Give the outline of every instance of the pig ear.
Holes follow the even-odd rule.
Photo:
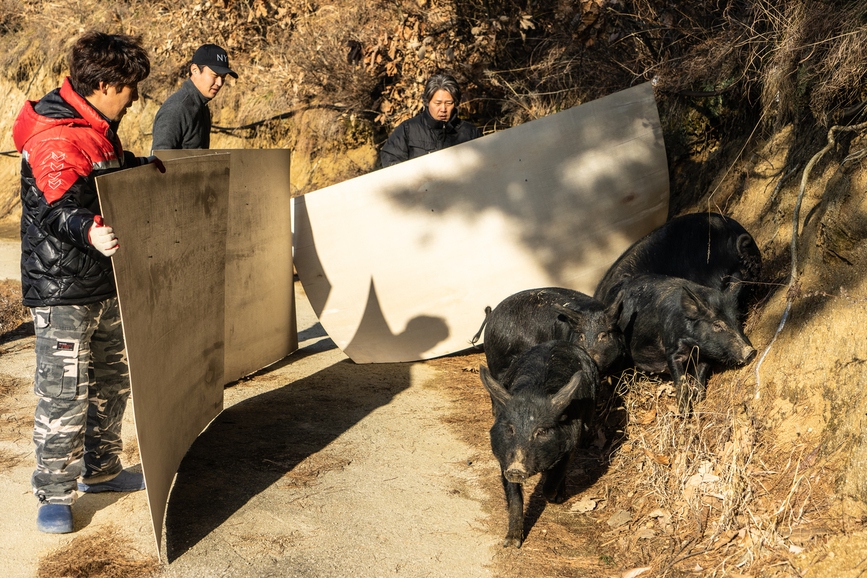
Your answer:
[[[721,293],[726,303],[733,305],[736,307],[738,302],[739,292],[742,288],[742,282],[740,279],[734,278]]]
[[[708,307],[706,303],[702,299],[686,286],[682,286],[681,303],[683,307],[685,316],[689,319],[695,319],[707,315]]]
[[[621,316],[624,308],[623,295],[623,291],[619,290],[614,301],[610,306],[606,308],[605,313],[613,323],[619,325]]]
[[[624,297],[625,292],[621,282],[616,286],[617,290],[614,300],[606,309],[606,313],[617,328],[624,336],[627,341],[631,340],[634,324],[637,318],[637,311],[632,308],[627,309]],[[626,310],[626,315],[623,314]]]
[[[551,399],[551,403],[554,410],[558,413],[562,413],[571,402],[575,395],[578,388],[587,377],[584,371],[577,371],[572,377],[569,382],[562,387]]]
[[[736,241],[737,250],[738,254],[742,257],[752,257],[752,251],[750,251],[751,244],[754,244],[754,240],[751,235],[747,233],[742,233],[744,234],[739,235]]]
[[[584,324],[584,313],[571,309],[560,304],[555,303],[553,306],[554,310],[558,312],[560,320],[567,323],[574,328],[581,328]]]
[[[495,406],[503,406],[512,398],[511,394],[497,381],[493,377],[487,367],[480,365],[479,372],[482,383],[488,392]]]

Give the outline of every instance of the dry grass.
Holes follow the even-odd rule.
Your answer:
[[[0,442],[4,442],[0,452],[0,468],[9,470],[30,459],[29,451],[21,451],[15,444],[23,440],[29,440],[32,433],[33,415],[31,406],[24,407],[21,401],[25,393],[29,394],[29,385],[18,379],[12,378],[6,375],[0,374],[0,413],[5,424],[0,430]],[[14,442],[9,445],[5,442]]]
[[[108,526],[96,533],[78,535],[63,546],[40,560],[36,578],[148,578],[157,575],[160,569],[159,563],[154,560],[153,556],[135,552],[129,542],[123,538],[119,528]]]
[[[21,393],[27,390],[28,386],[18,379],[0,373],[0,414],[3,414],[8,426],[0,436],[2,440],[17,440],[30,434],[27,430],[32,427],[32,408],[28,407],[26,411],[22,411],[20,401]],[[24,333],[33,333],[29,310],[21,304],[21,294],[20,283],[3,279],[0,283],[0,344]],[[11,467],[18,464],[23,456],[13,452],[0,452],[0,466]],[[5,352],[0,348],[0,360]]]
[[[867,52],[867,9],[862,2],[840,3],[755,0],[727,4],[724,11],[715,0],[673,4],[654,0],[544,0],[529,6],[513,0],[401,0],[360,3],[341,0],[323,6],[309,0],[222,2],[128,0],[113,4],[85,2],[52,4],[0,1],[0,26],[11,33],[0,36],[1,62],[23,89],[40,70],[63,74],[65,52],[78,30],[88,27],[139,34],[152,52],[152,75],[142,86],[144,94],[160,103],[187,75],[186,65],[195,47],[206,41],[226,46],[242,78],[219,98],[226,115],[218,125],[262,147],[270,141],[297,143],[308,137],[326,144],[336,135],[311,134],[311,127],[293,120],[302,111],[321,106],[333,111],[330,126],[352,117],[368,124],[362,132],[379,144],[396,125],[419,110],[423,82],[440,69],[454,74],[464,86],[463,114],[488,132],[517,125],[648,80],[655,84],[672,159],[720,147],[749,132],[760,118],[767,128],[796,121],[807,136],[815,123],[824,127],[867,96],[867,74],[861,65]],[[337,136],[356,139],[355,130]]]
[[[677,576],[691,574],[701,568],[701,576],[799,576],[793,561],[797,553],[827,536],[862,527],[857,507],[845,514],[840,499],[834,497],[835,453],[822,454],[818,440],[801,439],[796,445],[779,445],[773,432],[762,429],[763,409],[749,404],[750,393],[736,371],[714,375],[709,386],[708,397],[687,420],[677,415],[672,383],[628,371],[599,404],[596,438],[576,461],[566,481],[573,496],[562,506],[542,504],[531,484],[526,486],[528,519],[537,517],[520,551],[503,550],[495,559],[507,575],[607,576],[637,568],[650,568],[649,576]],[[487,431],[492,422],[490,401],[473,370],[485,359],[482,352],[425,362],[444,372],[436,386],[454,402],[450,424],[458,435],[487,458],[491,458]],[[489,531],[496,535],[505,531],[505,503],[497,475],[483,482],[488,493]]]
[[[272,463],[287,471],[282,480],[287,488],[292,489],[299,487],[307,487],[315,483],[323,474],[333,471],[340,471],[350,464],[352,459],[344,455],[334,455],[324,452],[320,452],[310,455],[300,451],[297,455],[290,455],[277,462],[265,458],[264,463]]]
[[[19,282],[10,280],[0,280],[0,342],[3,342],[5,336],[11,332],[21,329],[21,326],[32,321],[29,311],[21,302],[22,298],[21,293],[21,287]]]
[[[31,392],[32,384],[16,378],[0,373],[0,412],[6,425],[0,431],[0,441],[19,441],[23,439],[29,439],[32,434],[33,416],[33,407],[27,403]],[[9,454],[0,454],[0,465],[9,464],[7,458]],[[19,461],[18,456],[13,456],[10,460]]]
[[[11,469],[21,464],[30,460],[30,456],[26,453],[18,453],[3,449],[0,449],[0,467],[7,469]]]
[[[774,45],[761,41],[768,48],[764,65],[758,72],[762,75],[762,101],[765,109],[772,112],[776,126],[803,119],[804,115],[811,114],[826,129],[840,116],[841,110],[863,99],[865,75],[863,64],[867,51],[867,8],[861,3],[851,3],[847,6],[835,5],[832,10],[826,3],[795,3],[776,9],[768,2],[757,2],[756,9],[758,16],[764,20],[768,29],[773,32]],[[753,42],[760,42],[757,37]]]

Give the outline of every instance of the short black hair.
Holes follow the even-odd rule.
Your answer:
[[[148,77],[150,70],[150,62],[147,53],[141,44],[141,37],[121,34],[107,34],[92,29],[79,37],[73,45],[68,55],[68,62],[72,87],[75,91],[84,96],[88,96],[97,90],[101,82],[111,86],[134,85]]]

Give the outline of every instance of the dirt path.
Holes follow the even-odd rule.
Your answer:
[[[0,279],[20,279],[20,264],[21,246],[19,240],[0,239]]]
[[[0,379],[10,385],[0,392],[0,567],[8,578],[47,576],[72,559],[112,559],[116,566],[126,568],[121,574],[80,574],[171,577],[226,576],[411,576],[466,577],[495,575],[488,567],[500,544],[499,534],[486,528],[488,515],[482,505],[491,498],[478,479],[493,479],[497,469],[492,457],[467,446],[443,423],[448,419],[450,399],[435,384],[440,372],[429,364],[354,365],[337,349],[318,324],[297,282],[300,349],[281,363],[225,390],[225,410],[196,441],[181,465],[169,503],[161,564],[155,564],[155,547],[144,492],[127,495],[85,495],[75,504],[76,533],[65,535],[45,535],[35,531],[35,501],[28,488],[33,459],[31,442],[33,338],[27,335],[0,345]],[[132,413],[128,410],[124,433],[128,450],[126,465],[137,464]],[[86,555],[71,556],[61,550],[69,545]]]

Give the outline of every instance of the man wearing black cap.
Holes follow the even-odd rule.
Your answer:
[[[190,76],[181,86],[179,90],[167,98],[156,114],[153,125],[153,139],[152,150],[185,149],[208,149],[210,142],[211,114],[208,105],[209,101],[215,97],[224,84],[226,74],[238,79],[238,74],[229,68],[228,56],[225,50],[215,44],[204,44],[197,49],[192,59],[190,67]]]

